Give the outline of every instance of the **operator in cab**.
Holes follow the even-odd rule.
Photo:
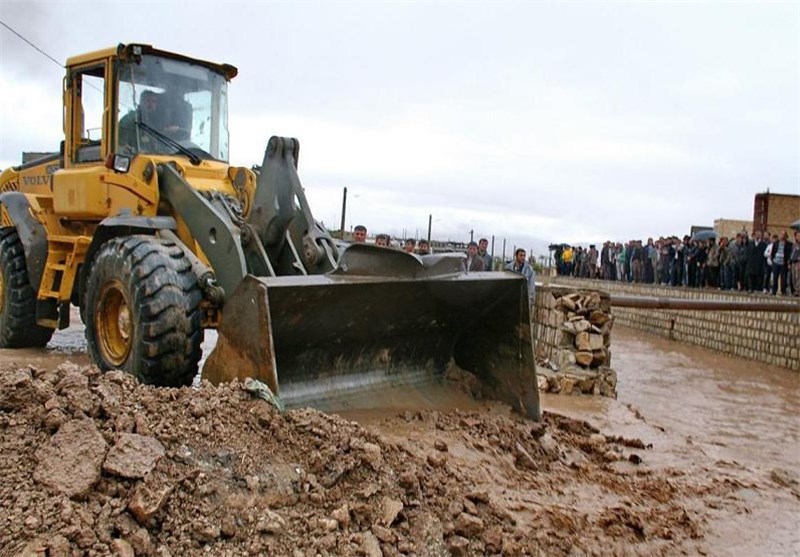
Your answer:
[[[121,148],[127,147],[135,152],[144,151],[151,151],[158,152],[165,147],[163,140],[156,135],[163,134],[170,140],[177,141],[188,139],[189,132],[179,120],[185,120],[176,108],[169,106],[164,95],[151,90],[144,90],[140,96],[140,101],[136,110],[132,110],[122,117],[119,124],[119,144]],[[180,112],[185,112],[184,106],[180,104]],[[158,134],[153,134],[147,128],[154,130]],[[191,107],[187,117],[191,119]],[[137,125],[143,123],[146,128]]]

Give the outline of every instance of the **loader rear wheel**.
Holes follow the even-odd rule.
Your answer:
[[[132,236],[111,240],[102,247],[93,262],[86,285],[86,334],[89,353],[102,370],[119,369],[131,373],[144,383],[162,386],[181,386],[190,384],[197,373],[203,335],[200,306],[202,295],[190,263],[179,246],[173,242],[146,236]]]
[[[55,330],[39,326],[35,322],[36,306],[36,295],[29,281],[23,247],[16,230],[11,227],[0,228],[0,348],[44,347],[49,341]]]

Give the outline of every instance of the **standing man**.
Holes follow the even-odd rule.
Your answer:
[[[462,261],[462,270],[467,273],[484,271],[484,267],[483,260],[478,255],[478,245],[473,241],[468,244],[468,245],[466,258]]]
[[[568,276],[572,276],[573,265],[574,251],[572,246],[567,246],[562,253],[562,260],[564,267],[564,274]]]
[[[764,282],[764,270],[765,266],[764,259],[764,253],[767,247],[767,242],[762,240],[762,234],[760,230],[754,230],[753,237],[747,244],[746,248],[747,257],[746,264],[746,285],[747,289],[750,293],[762,291]]]
[[[415,252],[416,240],[412,238],[407,238],[404,243],[403,250],[404,252],[412,254]]]
[[[491,254],[487,253],[488,241],[486,238],[481,238],[478,243],[477,255],[483,260],[484,266],[484,271],[492,271],[493,269]]]
[[[516,273],[521,274],[527,278],[528,288],[529,301],[533,303],[535,296],[535,273],[533,269],[526,260],[526,254],[525,250],[521,248],[517,248],[514,255],[514,260],[506,266],[506,270]]]
[[[353,236],[353,242],[356,243],[361,243],[361,244],[365,243],[367,234],[367,230],[365,226],[361,225],[357,225],[354,229]]]
[[[790,258],[792,285],[792,292],[795,297],[800,297],[800,230],[794,232],[795,241],[792,248]]]
[[[593,279],[597,278],[597,274],[598,252],[594,244],[591,244],[589,250],[587,254],[587,259],[588,277]]]
[[[772,295],[776,295],[780,284],[781,295],[787,295],[788,264],[792,248],[792,243],[788,241],[788,234],[784,231],[779,240],[777,234],[773,235],[773,242],[771,246],[770,257],[772,261]]]

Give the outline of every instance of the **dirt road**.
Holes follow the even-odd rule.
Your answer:
[[[799,433],[800,377],[785,370],[739,361],[615,328],[613,365],[619,375],[619,400],[552,396],[544,398],[545,420],[541,426],[519,419],[500,404],[473,401],[452,392],[426,393],[425,400],[443,402],[439,410],[406,410],[402,400],[392,409],[329,416],[311,411],[293,411],[281,416],[233,388],[161,391],[138,386],[115,374],[100,376],[89,367],[63,366],[64,360],[87,365],[80,326],[57,333],[47,351],[0,351],[0,373],[15,377],[0,393],[0,465],[6,473],[0,492],[0,555],[24,555],[45,547],[54,555],[119,553],[129,547],[138,555],[249,554],[322,555],[797,555],[800,551]],[[54,465],[45,446],[68,452],[59,436],[65,423],[89,430],[80,446],[98,430],[109,448],[97,449],[98,469],[84,492],[65,494],[47,465]],[[134,435],[166,449],[145,480],[125,476],[107,463],[125,435]],[[140,520],[130,505],[141,495],[163,494],[150,514]]]

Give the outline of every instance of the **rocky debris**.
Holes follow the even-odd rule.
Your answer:
[[[87,419],[69,420],[63,424],[55,435],[36,454],[38,463],[34,471],[35,480],[70,497],[79,497],[85,495],[100,479],[102,464],[108,448],[105,440],[96,427],[93,421]]]
[[[103,464],[103,471],[109,474],[130,479],[141,479],[154,468],[157,462],[165,453],[164,447],[157,439],[136,434],[126,433],[121,433],[116,443],[109,451]]]
[[[507,411],[406,411],[365,427],[343,417],[305,409],[279,413],[261,400],[254,400],[238,383],[197,389],[158,389],[140,385],[123,373],[66,365],[49,372],[22,368],[0,370],[0,393],[4,401],[0,416],[0,555],[82,555],[155,556],[234,555],[349,556],[530,555],[613,554],[622,542],[630,555],[693,553],[701,522],[685,512],[682,502],[696,496],[696,484],[682,486],[680,478],[660,479],[642,462],[635,474],[621,475],[609,468],[611,454],[615,463],[629,465],[627,447],[585,423],[545,413],[542,423],[533,423]],[[629,508],[626,525],[619,528],[610,509]],[[650,544],[650,532],[668,531],[671,538]],[[574,502],[583,485],[591,496],[591,504]],[[611,495],[596,502],[598,492]]]

